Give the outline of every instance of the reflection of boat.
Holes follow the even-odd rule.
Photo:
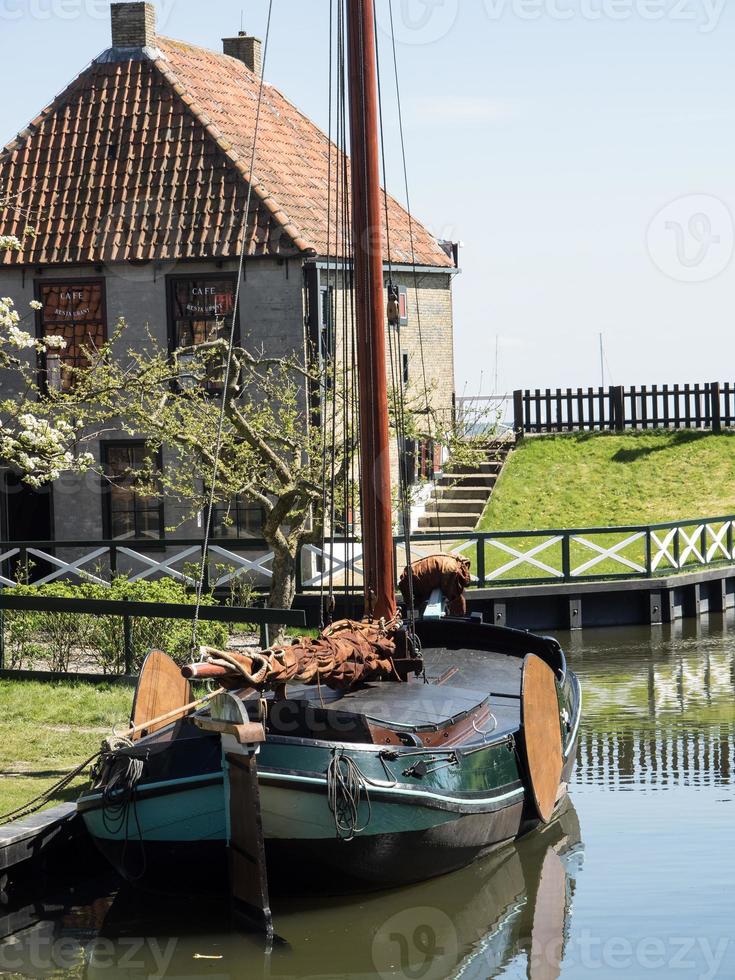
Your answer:
[[[518,957],[529,957],[531,980],[553,977],[564,950],[581,846],[579,822],[571,801],[567,800],[555,822],[444,879],[373,895],[325,897],[308,910],[296,897],[279,896],[279,928],[283,940],[267,957],[268,976],[377,976],[414,975],[426,980],[448,976],[470,979],[490,977]],[[260,976],[265,967],[263,946],[243,935],[226,931],[229,910],[223,901],[192,904],[190,897],[159,899],[126,886],[115,897],[104,881],[65,892],[48,892],[0,917],[0,962],[19,975],[45,977],[86,964],[85,977],[92,978],[126,975],[126,965],[134,961],[135,975],[161,975],[162,960],[166,960],[165,976],[200,977],[208,967],[218,976]]]
[[[92,837],[125,877],[171,886],[173,872],[201,868],[211,880],[228,846],[233,879],[259,879],[252,906],[268,915],[264,859],[315,860],[319,868],[384,885],[420,880],[455,870],[555,814],[572,771],[581,703],[579,685],[556,641],[463,618],[442,616],[443,600],[461,600],[460,560],[441,556],[423,561],[438,563],[434,617],[415,620],[414,598],[421,574],[408,570],[408,627],[397,616],[393,560],[386,336],[401,321],[389,302],[386,326],[381,249],[374,233],[381,220],[374,5],[366,0],[346,0],[344,49],[349,63],[353,241],[360,438],[360,476],[366,621],[334,625],[318,639],[266,652],[257,661],[225,651],[189,669],[195,677],[226,678],[237,694],[219,695],[210,708],[112,752],[78,806]],[[315,669],[326,661],[332,664],[322,677]]]
[[[309,910],[297,898],[279,897],[279,933],[283,941],[267,957],[269,977],[336,977],[415,976],[430,980],[451,976],[474,980],[491,976],[518,957],[528,958],[530,980],[546,980],[557,975],[566,940],[577,869],[575,858],[581,851],[580,830],[576,812],[568,800],[558,819],[537,834],[529,835],[445,879],[367,896],[322,898]],[[183,978],[203,975],[206,966],[219,976],[260,976],[264,968],[263,946],[245,937],[222,931],[228,912],[225,904],[201,904],[193,914],[190,900],[160,902],[131,889],[120,893],[102,924],[101,935],[124,948],[128,937],[140,937],[140,973],[150,975],[156,973],[155,951],[149,949],[142,937],[171,937],[177,939],[166,974]],[[92,955],[87,971],[88,979],[107,976],[116,955],[106,948],[98,970]],[[159,948],[165,948],[167,939],[159,939]]]

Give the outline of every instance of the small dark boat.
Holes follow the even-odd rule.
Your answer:
[[[344,691],[291,686],[282,701],[268,695],[266,738],[258,753],[258,781],[264,834],[269,863],[294,856],[326,863],[348,876],[388,884],[419,880],[454,870],[539,822],[522,721],[524,660],[530,655],[551,673],[560,705],[554,708],[561,752],[547,821],[563,798],[574,762],[581,701],[579,684],[556,641],[471,620],[445,619],[416,622],[429,682],[375,683]],[[228,835],[220,735],[199,729],[196,714],[137,741],[132,748],[120,750],[103,783],[84,795],[77,804],[91,835],[122,875],[134,881],[144,870],[150,879],[176,868],[223,866]],[[112,817],[110,789],[133,759],[142,761],[143,775]],[[334,762],[355,764],[356,798],[342,797]],[[260,709],[260,699],[251,697],[242,702],[252,719]],[[452,683],[435,683],[450,670]],[[339,809],[350,810],[352,823]]]
[[[78,806],[90,833],[118,870],[129,879],[171,885],[176,868],[189,877],[199,867],[209,876],[228,851],[235,877],[259,879],[247,902],[267,912],[265,869],[309,859],[319,868],[333,867],[344,878],[386,885],[423,880],[457,869],[537,824],[551,821],[564,797],[574,762],[581,705],[580,686],[556,640],[489,625],[474,617],[441,615],[449,600],[462,610],[461,560],[448,558],[431,583],[430,564],[406,569],[407,624],[398,613],[394,578],[382,256],[370,229],[379,226],[381,210],[374,7],[368,0],[346,0],[351,89],[352,195],[359,406],[365,621],[330,628],[316,641],[305,640],[249,659],[225,652],[189,669],[189,676],[219,678],[230,689],[196,713],[168,724],[109,754]],[[150,720],[169,702],[151,697],[151,678],[159,676],[158,689],[174,691],[172,708],[187,698],[158,656],[142,674],[135,718]],[[437,592],[427,609],[417,600],[429,598],[429,583]]]

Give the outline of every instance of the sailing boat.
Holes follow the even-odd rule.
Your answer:
[[[341,877],[385,886],[424,880],[458,868],[537,825],[551,821],[562,803],[574,763],[581,704],[580,686],[556,640],[483,623],[481,617],[415,614],[411,606],[433,572],[425,566],[406,569],[410,625],[401,625],[394,582],[382,253],[371,232],[381,222],[374,4],[368,0],[347,0],[352,160],[352,210],[360,413],[360,440],[365,622],[336,624],[316,641],[304,641],[248,658],[226,652],[205,652],[203,663],[189,666],[186,676],[219,680],[227,689],[205,707],[165,725],[151,720],[191,700],[187,682],[172,663],[153,653],[143,669],[135,702],[136,741],[109,753],[77,806],[93,839],[125,878],[170,884],[173,868],[191,875],[197,866],[209,873],[225,855],[258,880],[257,901],[268,918],[266,874],[284,859],[335,869]],[[437,600],[427,608],[447,608],[441,598],[461,600],[463,563],[447,556],[436,568]]]

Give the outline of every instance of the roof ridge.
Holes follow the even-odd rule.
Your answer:
[[[228,158],[240,175],[252,189],[277,223],[289,237],[300,252],[316,255],[316,249],[308,243],[299,229],[258,176],[254,167],[251,180],[250,166],[243,161],[229,140],[211,120],[203,107],[201,107],[191,91],[172,68],[164,53],[164,58],[154,59],[152,63],[204,130],[215,142],[223,154]],[[201,46],[160,36],[158,39],[205,52],[208,56],[219,54]],[[229,60],[247,67],[237,59],[227,58]]]

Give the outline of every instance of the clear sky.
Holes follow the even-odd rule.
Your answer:
[[[733,326],[735,175],[735,3],[718,0],[394,0],[414,213],[439,236],[462,241],[461,272],[455,283],[457,386],[459,394],[489,393],[494,387],[496,338],[499,351],[499,388],[599,384],[599,333],[604,335],[606,381],[621,384],[732,380],[735,345]],[[0,143],[9,139],[110,41],[108,0],[0,0]],[[326,123],[328,0],[276,0],[267,78],[321,125]],[[157,0],[160,32],[216,49],[243,24],[248,33],[263,34],[267,0]],[[402,199],[394,94],[386,87],[390,190]],[[380,21],[386,23],[387,0],[377,0]]]

